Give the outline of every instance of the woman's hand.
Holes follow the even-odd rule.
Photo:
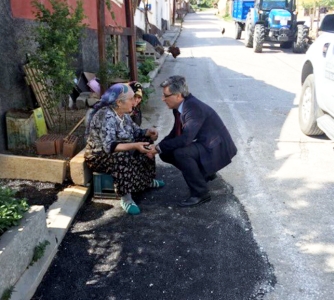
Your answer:
[[[150,137],[152,139],[150,140],[156,141],[158,138],[158,132],[156,128],[149,128],[148,130],[147,128],[146,136]]]
[[[146,154],[147,157],[151,159],[154,159],[155,154],[157,154],[157,152],[153,144],[150,144],[146,142],[140,142],[136,143],[138,145],[138,148],[135,149],[139,151],[142,153]]]
[[[154,148],[154,145],[152,145],[147,142],[139,142],[135,143],[135,150],[137,150],[142,153],[146,154],[152,152],[152,148]]]

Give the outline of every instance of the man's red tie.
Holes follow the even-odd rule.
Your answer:
[[[178,112],[180,111],[176,111],[175,120],[176,132],[176,136],[180,136],[182,132],[182,125],[180,115],[182,115]]]

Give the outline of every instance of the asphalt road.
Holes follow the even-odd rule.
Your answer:
[[[299,130],[297,100],[300,87],[300,70],[303,56],[275,47],[265,47],[261,55],[244,46],[243,40],[235,41],[233,25],[226,25],[210,13],[187,14],[177,44],[181,49],[181,55],[175,59],[169,56],[153,83],[156,90],[144,112],[144,127],[149,124],[157,126],[161,138],[168,133],[172,125],[172,115],[161,100],[161,90],[158,86],[166,77],[177,74],[186,76],[192,93],[213,107],[220,114],[237,145],[239,151],[232,164],[219,172],[219,178],[210,183],[213,201],[194,208],[181,209],[175,205],[178,200],[189,195],[180,172],[157,160],[158,176],[167,182],[162,190],[151,191],[137,196],[142,212],[139,216],[128,216],[120,208],[117,201],[93,199],[83,206],[62,243],[55,259],[33,299],[174,299],[178,300],[213,299],[241,300],[252,299],[317,299],[328,300],[333,298],[334,244],[332,232],[334,222],[332,217],[334,188],[333,183],[333,144],[324,137],[316,138],[305,137]],[[220,29],[226,26],[226,32],[223,36]]]

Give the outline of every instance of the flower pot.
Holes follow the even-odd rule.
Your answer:
[[[142,42],[138,41],[136,43],[136,51],[139,52],[145,52],[146,50],[146,42]]]

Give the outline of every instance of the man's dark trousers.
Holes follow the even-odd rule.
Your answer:
[[[181,171],[186,182],[190,190],[191,197],[200,197],[208,193],[207,183],[205,179],[205,173],[201,165],[200,160],[199,149],[200,147],[204,148],[201,144],[197,143],[193,143],[188,146],[183,148],[179,148],[175,150],[171,153],[166,154],[162,153],[160,155],[161,160],[165,162],[173,165]]]

